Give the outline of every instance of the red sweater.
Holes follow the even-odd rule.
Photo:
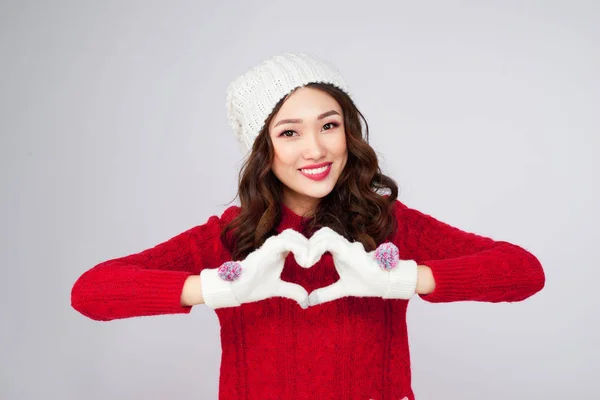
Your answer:
[[[406,321],[407,301],[349,297],[303,310],[293,301],[280,297],[234,307],[215,310],[220,323],[222,351],[219,400],[366,399],[386,400],[415,399],[411,387],[411,373]],[[462,231],[397,202],[395,208],[398,230],[388,239],[398,246],[401,259],[412,259],[431,268],[437,285],[434,292],[420,297],[429,302],[475,301],[492,302],[513,302],[523,300],[542,289],[545,283],[545,276],[537,257],[520,247]],[[72,290],[72,306],[86,317],[103,321],[129,317],[190,312],[190,307],[180,306],[180,297],[185,278],[206,268],[216,268],[231,257],[219,239],[220,230],[240,209],[233,205],[219,217],[212,215],[204,225],[195,227],[143,252],[104,262],[84,273],[75,283]],[[335,282],[338,278],[330,254],[326,253],[316,265],[309,269],[300,268],[291,254],[286,260],[282,279],[302,285],[308,292]],[[276,232],[291,228],[302,232],[302,218],[283,206],[283,216]]]

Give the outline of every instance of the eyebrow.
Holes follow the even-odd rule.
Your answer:
[[[279,121],[273,126],[276,127],[283,124],[298,123],[300,123],[304,121],[301,119],[284,119]],[[333,110],[330,110],[317,116],[318,121],[319,120],[325,118],[332,115],[340,115],[337,111]]]

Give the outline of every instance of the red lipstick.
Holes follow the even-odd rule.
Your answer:
[[[331,170],[331,163],[327,163],[314,164],[310,166],[304,167],[304,172],[301,168],[300,172],[306,177],[312,180],[320,181],[326,178],[329,174]],[[323,170],[317,173],[313,172],[308,172],[305,170]]]

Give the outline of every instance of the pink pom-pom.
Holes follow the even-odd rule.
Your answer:
[[[218,276],[222,279],[226,281],[233,281],[238,278],[241,274],[242,270],[241,263],[234,261],[227,261],[221,265],[218,269]]]
[[[382,269],[389,271],[394,268],[397,264],[399,260],[399,251],[397,247],[392,243],[387,242],[380,245],[376,250],[374,255],[376,260]]]

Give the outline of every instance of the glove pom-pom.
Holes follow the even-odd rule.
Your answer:
[[[382,269],[389,271],[394,268],[397,264],[399,260],[399,251],[397,247],[392,243],[386,242],[377,247],[374,256],[376,260]]]
[[[227,261],[221,265],[218,269],[218,276],[222,279],[226,281],[233,281],[238,278],[241,274],[242,268],[240,263],[235,261]]]

